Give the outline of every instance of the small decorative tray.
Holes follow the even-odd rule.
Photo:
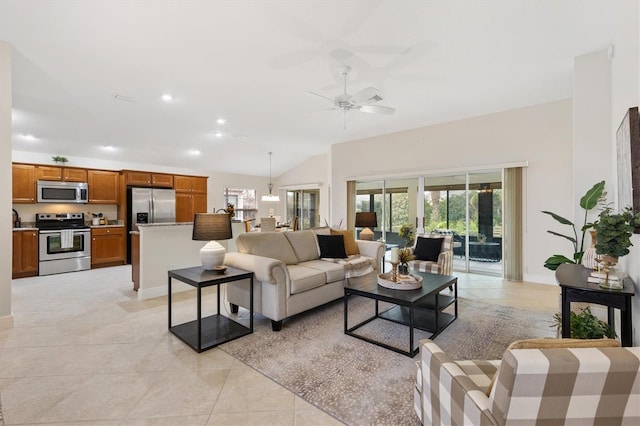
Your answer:
[[[377,281],[380,286],[387,288],[399,290],[409,290],[418,289],[422,287],[422,277],[414,275],[404,275],[398,274],[396,283],[392,281],[392,273],[383,273],[377,275]]]

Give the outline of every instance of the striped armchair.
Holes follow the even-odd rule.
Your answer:
[[[424,425],[480,425],[589,424],[640,424],[640,347],[597,347],[534,349],[507,349],[501,361],[472,361],[454,362],[432,341],[426,340],[421,343],[421,354],[414,393],[414,409]]]
[[[409,262],[410,269],[418,271],[444,275],[451,275],[453,268],[453,250],[454,244],[453,235],[445,235],[438,233],[430,233],[428,234],[418,234],[414,242],[414,246],[410,248],[411,252],[414,252],[419,237],[434,238],[441,238],[443,239],[441,251],[436,262],[432,261],[418,260],[413,260]]]

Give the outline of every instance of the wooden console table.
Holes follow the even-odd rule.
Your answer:
[[[606,306],[608,311],[608,324],[614,328],[614,309],[619,309],[621,313],[621,345],[628,347],[633,346],[632,307],[632,298],[634,294],[634,282],[628,277],[623,280],[623,290],[610,290],[601,288],[598,283],[591,283],[586,280],[592,271],[580,265],[570,264],[561,264],[556,271],[556,279],[562,290],[562,338],[570,338],[570,302],[581,302],[592,303]]]

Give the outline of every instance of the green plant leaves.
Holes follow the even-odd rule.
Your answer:
[[[548,211],[543,211],[541,212],[551,216],[557,221],[562,224],[566,225],[570,225],[572,226],[574,225],[573,222],[569,221],[569,220],[558,215],[552,212]]]
[[[556,271],[555,270],[559,267],[558,266],[564,263],[576,263],[576,262],[570,259],[565,256],[556,254],[550,257],[545,261],[544,266],[545,268]]]
[[[583,209],[588,210],[593,209],[600,201],[604,194],[605,180],[595,184],[580,200],[580,205]]]
[[[590,308],[587,306],[578,313],[572,311],[570,314],[571,338],[585,339],[616,338],[617,336],[615,332],[611,326],[605,322],[599,319],[591,313]],[[556,313],[554,316],[555,322],[554,326],[558,328],[559,331],[561,331],[562,318],[560,313]]]

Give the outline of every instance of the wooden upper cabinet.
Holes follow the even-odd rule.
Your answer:
[[[63,181],[76,182],[87,182],[87,170],[78,168],[63,168],[62,179]]]
[[[37,180],[62,180],[62,167],[46,166],[37,166]]]
[[[151,177],[151,173],[147,172],[127,171],[125,173],[125,181],[126,185],[130,185],[134,186],[138,185],[143,186],[148,186],[152,184]]]
[[[89,203],[95,204],[118,204],[119,198],[119,173],[114,171],[96,170],[87,170]]]
[[[125,171],[125,184],[131,186],[148,186],[169,188],[173,188],[173,175],[168,174],[136,171]]]
[[[36,168],[34,165],[26,164],[14,164],[12,166],[12,189],[13,203],[36,203]]]
[[[54,180],[58,181],[81,182],[87,182],[87,170],[80,168],[72,168],[52,166],[45,166],[39,165],[37,168],[37,180]]]
[[[203,193],[207,193],[207,177],[186,176],[176,175],[174,178],[174,187],[177,192],[188,192]]]
[[[167,174],[162,174],[152,173],[151,175],[152,185],[158,187],[173,188],[174,183],[174,179],[173,175]]]

